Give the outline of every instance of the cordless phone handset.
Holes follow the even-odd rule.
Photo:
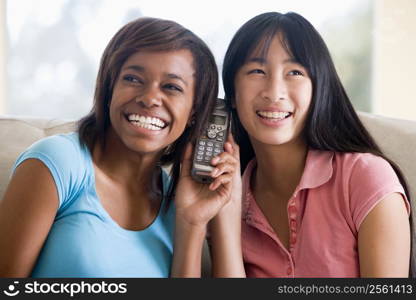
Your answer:
[[[223,99],[217,99],[213,112],[209,118],[208,124],[196,142],[193,157],[193,163],[191,175],[196,181],[203,183],[209,183],[213,181],[213,178],[209,175],[214,168],[210,163],[212,158],[220,154],[224,151],[224,143],[226,142],[230,125],[230,113]]]

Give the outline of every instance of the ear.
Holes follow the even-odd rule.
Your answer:
[[[194,110],[193,108],[189,115],[187,123],[187,127],[190,127],[194,125],[195,123],[195,115]]]

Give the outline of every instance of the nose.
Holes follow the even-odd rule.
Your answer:
[[[280,100],[284,100],[287,99],[288,94],[287,85],[284,79],[280,76],[274,76],[267,81],[265,85],[261,95],[263,99],[264,99],[271,102],[276,102]]]
[[[140,95],[137,95],[135,99],[136,103],[148,108],[161,106],[162,102],[162,95],[158,87],[156,86],[150,86],[140,93]]]

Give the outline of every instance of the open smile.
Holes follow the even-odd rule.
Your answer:
[[[261,118],[265,119],[269,121],[280,121],[290,117],[292,114],[291,112],[265,111],[256,111],[256,114]]]
[[[126,118],[128,122],[129,122],[133,125],[140,128],[143,128],[154,131],[160,131],[167,127],[168,126],[168,122],[158,117],[152,116],[146,116],[138,114],[126,114]]]

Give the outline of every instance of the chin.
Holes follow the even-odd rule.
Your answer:
[[[162,151],[165,147],[161,145],[155,145],[151,143],[143,141],[138,142],[130,141],[123,144],[131,151],[140,154],[147,154],[156,153]]]
[[[272,136],[269,135],[265,136],[259,136],[254,138],[261,144],[273,146],[278,146],[287,144],[293,141],[291,137],[280,135],[276,135]]]

